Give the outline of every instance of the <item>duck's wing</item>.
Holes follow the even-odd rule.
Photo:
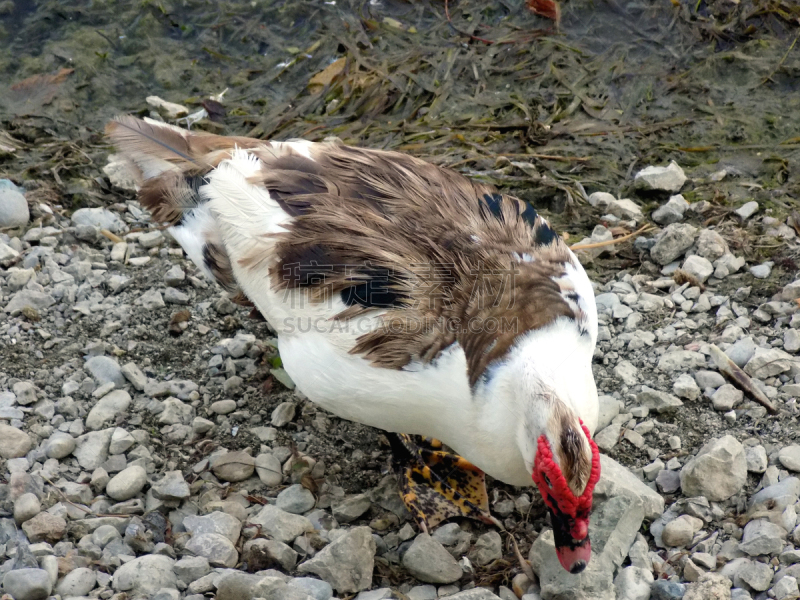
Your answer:
[[[171,222],[173,234],[199,268],[229,289],[239,286],[274,326],[281,316],[296,314],[298,297],[315,305],[315,315],[341,320],[373,315],[369,330],[349,340],[347,350],[382,368],[398,369],[434,361],[443,350],[457,341],[466,353],[470,382],[474,384],[492,362],[503,356],[523,334],[565,317],[585,324],[587,304],[576,295],[572,272],[581,266],[546,221],[527,204],[459,174],[400,153],[348,147],[338,143],[277,142],[199,134],[127,117],[109,124],[108,133],[119,150],[136,165],[142,178],[141,201],[158,220]]]

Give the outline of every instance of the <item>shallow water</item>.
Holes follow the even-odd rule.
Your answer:
[[[599,189],[624,194],[635,169],[673,159],[701,174],[726,166],[782,197],[795,194],[800,136],[800,47],[796,43],[800,10],[787,2],[694,2],[677,7],[660,0],[564,1],[561,27],[531,13],[520,0],[504,2],[448,1],[449,23],[443,1],[372,0],[219,2],[192,0],[182,2],[40,1],[0,1],[0,123],[25,148],[0,160],[0,171],[18,179],[44,179],[76,196],[74,203],[99,202],[104,193],[94,181],[107,150],[100,134],[106,120],[122,112],[149,114],[145,98],[152,94],[199,111],[203,100],[224,90],[225,117],[219,122],[197,122],[196,128],[266,137],[340,137],[346,141],[408,151],[498,184],[531,201],[553,207],[563,206],[565,195],[578,196]],[[552,179],[548,185],[524,171],[495,172],[499,155],[530,163],[535,171]],[[308,87],[309,79],[339,58],[346,58],[345,70],[325,86]],[[699,187],[691,200],[715,198],[720,191]],[[25,78],[62,72],[58,82]],[[743,190],[725,190],[725,200],[737,201]]]

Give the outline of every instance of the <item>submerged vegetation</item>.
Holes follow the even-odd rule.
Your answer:
[[[114,202],[101,173],[108,150],[101,133],[106,120],[120,113],[148,114],[147,96],[156,95],[209,115],[191,126],[219,133],[275,138],[338,136],[344,142],[405,151],[491,182],[557,214],[568,206],[570,232],[591,226],[593,219],[577,208],[587,193],[597,190],[626,195],[634,169],[675,160],[692,171],[695,183],[690,201],[707,200],[723,216],[744,199],[753,199],[787,212],[800,190],[797,178],[800,141],[800,8],[793,0],[685,1],[565,0],[559,24],[528,11],[525,1],[257,0],[245,3],[204,0],[115,2],[104,0],[37,1],[0,2],[0,103],[0,171],[39,194],[39,199],[68,207]],[[723,169],[739,178],[720,181],[711,175]]]

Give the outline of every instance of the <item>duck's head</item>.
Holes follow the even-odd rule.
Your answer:
[[[582,572],[588,564],[591,556],[591,544],[589,536],[589,520],[592,504],[594,487],[600,476],[600,460],[598,448],[592,439],[588,429],[581,420],[578,427],[574,424],[564,424],[556,442],[552,444],[546,432],[538,438],[532,473],[532,479],[537,486],[550,513],[557,556],[562,566],[569,572],[575,574]]]

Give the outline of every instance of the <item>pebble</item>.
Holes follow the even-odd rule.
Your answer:
[[[0,187],[0,228],[13,228],[25,226],[28,223],[30,216],[28,205],[25,196],[17,189],[13,189],[9,187]]]
[[[782,466],[791,471],[800,472],[800,446],[796,445],[791,445],[781,449],[778,454],[778,458]]]
[[[224,481],[235,482],[242,481],[253,475],[255,468],[255,461],[253,457],[242,451],[224,453],[212,462],[212,470],[215,475]]]
[[[283,479],[281,462],[272,454],[260,454],[255,459],[254,464],[256,472],[259,478],[264,485],[271,487],[279,485]]]
[[[754,201],[749,201],[738,208],[734,211],[737,216],[743,221],[749,218],[759,210],[759,206],[758,202]]]
[[[312,558],[299,565],[296,571],[316,575],[328,583],[338,594],[352,594],[369,588],[372,584],[376,547],[370,527],[356,527],[341,535],[334,541],[321,550]],[[454,560],[448,553],[449,559]]]
[[[13,514],[15,522],[19,525],[38,515],[41,510],[41,504],[37,496],[32,493],[24,493],[15,500],[14,505],[14,509]]]
[[[214,402],[209,406],[210,410],[216,414],[223,415],[229,414],[237,409],[236,401],[228,399]]]
[[[214,533],[202,533],[193,536],[186,544],[186,550],[197,556],[201,556],[206,558],[211,566],[231,568],[235,567],[238,561],[238,553],[236,549],[229,539],[222,535]]]
[[[747,477],[747,467],[744,449],[741,443],[732,436],[728,435],[721,438],[712,439],[703,446],[698,453],[685,464],[680,473],[681,487],[687,496],[703,496],[712,501],[720,501],[725,500],[737,493],[744,487]]]
[[[634,178],[634,185],[637,189],[662,191],[675,193],[678,192],[686,181],[686,176],[682,168],[672,160],[667,167],[653,166],[649,166],[637,173]]]
[[[667,203],[658,208],[652,213],[652,217],[655,222],[661,225],[667,225],[681,221],[689,205],[682,195],[678,194],[670,197]]]
[[[105,395],[96,403],[87,416],[85,422],[87,429],[96,430],[100,429],[109,422],[116,420],[117,417],[127,412],[129,406],[132,400],[130,394],[124,390],[113,390]]]
[[[279,493],[276,499],[275,505],[279,508],[289,513],[298,514],[302,514],[309,511],[314,508],[316,501],[313,494],[307,489],[298,483],[290,486]]]
[[[91,590],[95,587],[97,580],[96,572],[86,567],[80,567],[73,570],[66,574],[62,580],[57,583],[56,592],[63,597],[76,597],[87,596]]]
[[[13,570],[6,573],[3,578],[3,590],[12,596],[14,600],[44,600],[49,597],[53,586],[50,576],[46,570],[35,568],[23,568],[21,569]]]
[[[123,501],[131,499],[141,491],[147,482],[147,473],[143,467],[136,465],[132,465],[119,473],[111,479],[106,487],[106,494],[113,499],[117,501]]]
[[[32,441],[30,437],[27,433],[16,428],[5,424],[0,423],[0,457],[7,459],[18,458],[26,455],[30,450],[32,446]]]
[[[751,266],[749,270],[752,276],[758,279],[764,279],[768,278],[771,272],[773,263],[768,262],[759,265]]]
[[[426,533],[420,533],[405,553],[402,560],[403,565],[409,573],[421,581],[428,583],[441,584],[450,584],[461,578],[462,570],[453,556],[437,541]]]
[[[156,554],[148,554],[130,560],[117,569],[113,578],[113,589],[118,592],[127,592],[129,597],[147,597],[162,589],[176,589],[177,581],[173,568],[176,561],[168,556]]]
[[[296,407],[295,403],[291,402],[283,402],[276,407],[272,413],[271,418],[271,422],[272,426],[279,428],[284,426],[294,418]]]

